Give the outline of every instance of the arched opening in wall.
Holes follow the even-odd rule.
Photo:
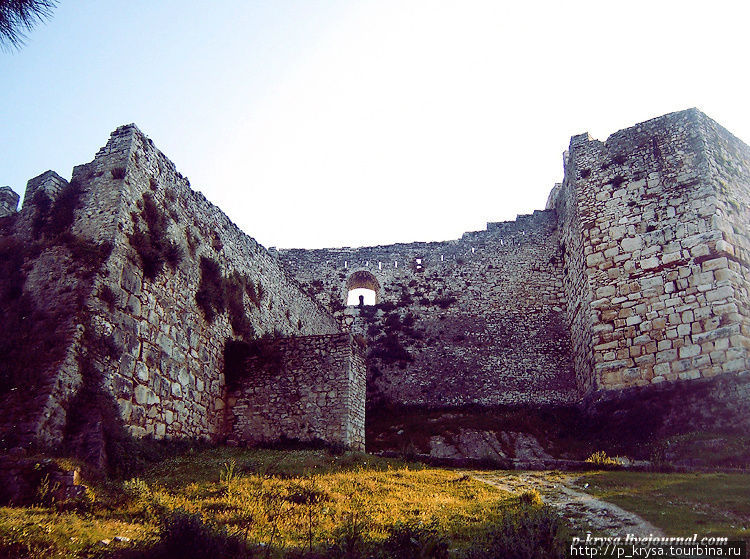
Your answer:
[[[357,306],[362,305],[364,306],[376,304],[376,293],[374,290],[363,288],[357,288],[355,289],[349,290],[347,298],[347,306]]]
[[[346,287],[346,306],[370,305],[374,305],[379,302],[380,284],[373,274],[362,270],[353,273],[347,280]]]

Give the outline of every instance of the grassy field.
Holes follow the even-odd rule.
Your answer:
[[[750,539],[750,474],[700,473],[664,473],[609,471],[589,473],[579,478],[577,484],[585,491],[637,514],[672,536],[688,536],[696,533],[700,536],[724,536],[736,539]],[[588,487],[582,488],[588,482]]]
[[[563,557],[561,543],[571,533],[553,511],[541,506],[533,483],[510,492],[479,482],[466,471],[436,467],[351,452],[336,454],[321,450],[247,450],[220,447],[185,451],[149,465],[136,476],[125,480],[83,479],[90,489],[86,498],[70,509],[41,499],[37,506],[0,508],[0,558],[79,558],[107,557],[119,559],[189,557],[345,558],[385,558],[486,559],[505,556],[500,550],[530,542],[546,551],[538,552],[531,546],[517,557]],[[638,514],[670,535],[717,535],[747,539],[750,526],[750,475],[649,473],[611,471],[586,473],[576,481],[579,488]],[[537,473],[548,487],[569,478],[568,473]],[[524,476],[522,472],[495,472],[499,475]],[[578,531],[587,529],[579,519],[575,520]]]
[[[203,529],[240,543],[251,557],[301,557],[303,551],[316,550],[324,556],[334,556],[330,546],[338,546],[341,557],[358,557],[357,553],[377,542],[392,548],[416,542],[421,550],[415,557],[457,557],[506,520],[527,514],[530,508],[520,503],[519,496],[482,484],[462,472],[385,459],[358,453],[331,454],[324,451],[284,451],[217,448],[185,453],[148,467],[139,477],[119,482],[90,483],[91,497],[75,510],[60,511],[54,506],[0,508],[0,556],[39,558],[72,557],[95,557],[101,553],[130,558],[123,550],[135,546],[142,550],[158,545],[170,528],[177,539],[188,540]],[[154,554],[131,555],[139,557],[169,556]],[[130,542],[116,542],[117,537],[129,538]],[[401,556],[403,551],[382,557]],[[109,546],[98,543],[110,539]],[[484,557],[475,553],[466,557]],[[347,545],[352,553],[345,555]]]

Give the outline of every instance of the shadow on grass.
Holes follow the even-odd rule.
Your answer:
[[[206,523],[199,515],[178,510],[163,518],[160,525],[158,541],[128,549],[103,552],[98,557],[110,559],[194,559],[209,557],[220,557],[228,559],[264,558],[293,559],[363,559],[371,557],[381,559],[487,559],[510,556],[516,559],[554,559],[565,557],[565,543],[569,535],[560,516],[551,509],[543,506],[522,506],[516,509],[502,512],[482,525],[476,538],[468,546],[456,547],[454,541],[434,524],[412,521],[395,523],[387,527],[384,536],[376,541],[364,535],[364,525],[356,522],[341,524],[332,541],[305,548],[289,548],[258,545],[247,541],[240,535],[227,533],[226,529]]]

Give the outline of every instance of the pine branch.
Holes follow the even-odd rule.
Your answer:
[[[0,46],[4,50],[20,48],[24,44],[27,37],[26,33],[32,30],[37,24],[50,18],[59,0],[0,0]]]

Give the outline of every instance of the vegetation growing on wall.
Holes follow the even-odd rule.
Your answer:
[[[81,205],[82,189],[80,183],[75,178],[60,191],[52,205],[52,209],[46,227],[46,234],[58,235],[66,231],[70,230],[75,218],[75,212]]]
[[[153,280],[160,274],[166,264],[175,269],[183,257],[183,249],[170,238],[168,232],[169,220],[156,204],[151,194],[147,192],[143,194],[141,205],[141,213],[131,213],[134,225],[134,231],[129,236],[129,242],[139,255],[143,272],[145,279]]]
[[[122,351],[110,338],[97,334],[90,323],[85,326],[85,330],[78,350],[77,361],[81,378],[81,384],[76,394],[68,405],[68,410],[65,437],[66,447],[70,449],[80,458],[97,469],[110,468],[118,473],[124,473],[130,471],[134,457],[132,450],[133,440],[127,432],[120,417],[118,406],[109,390],[105,387],[103,371],[116,366]]]
[[[256,285],[249,277],[236,271],[225,277],[222,274],[220,265],[213,259],[203,256],[200,261],[201,279],[195,298],[196,302],[208,322],[212,322],[219,315],[228,310],[230,323],[234,333],[244,339],[249,340],[255,337],[254,329],[245,309],[244,299],[245,295],[258,308],[265,293],[260,282]]]
[[[416,339],[422,336],[413,329],[414,317],[409,312],[402,318],[398,312],[387,313],[384,318],[378,318],[374,312],[374,307],[360,314],[370,322],[367,332],[371,339],[368,354],[368,359],[378,359],[385,364],[392,364],[397,363],[402,367],[414,359],[400,340],[402,334]]]
[[[279,336],[266,333],[260,337],[248,341],[236,340],[226,340],[224,352],[224,374],[228,388],[233,389],[239,386],[242,380],[252,373],[277,374],[281,368],[283,359],[282,353],[275,339]]]
[[[48,238],[56,237],[69,230],[74,222],[76,211],[81,204],[82,189],[80,183],[74,179],[61,190],[53,202],[45,190],[38,190],[34,195],[32,203],[35,210],[35,215],[32,221],[32,232],[35,239],[43,235]]]
[[[72,308],[57,307],[56,312],[46,312],[39,309],[33,299],[23,291],[26,275],[23,265],[32,254],[27,246],[13,238],[0,239],[0,277],[4,278],[0,286],[0,316],[5,334],[0,337],[0,353],[3,357],[0,361],[0,394],[16,391],[20,392],[35,389],[41,380],[40,375],[49,363],[62,358],[62,334],[60,326]]]
[[[125,178],[126,174],[126,168],[124,167],[118,167],[111,169],[111,175],[113,179],[117,180],[121,180]]]
[[[387,364],[399,363],[403,365],[407,362],[414,360],[407,350],[402,344],[397,335],[390,333],[377,338],[372,342],[368,354],[368,358],[378,359]]]
[[[54,204],[44,191],[39,191],[33,200],[38,203],[32,223],[33,241],[24,241],[9,235],[0,238],[0,319],[5,333],[0,340],[0,394],[19,395],[40,390],[44,383],[50,366],[64,358],[65,341],[72,333],[75,315],[80,309],[90,287],[90,280],[113,249],[110,243],[96,244],[72,234],[71,229],[74,222],[76,209],[80,206],[81,188],[77,181],[73,181],[59,193]],[[55,300],[36,300],[24,291],[28,273],[32,268],[31,264],[40,254],[53,250],[58,266],[48,284],[48,296]],[[24,411],[31,411],[26,404]]]
[[[452,305],[457,301],[457,297],[450,295],[441,297],[437,297],[430,301],[431,304],[438,306],[442,309],[446,309]]]
[[[225,303],[223,285],[223,279],[220,266],[216,261],[203,255],[200,260],[201,280],[195,296],[196,303],[203,313],[208,322],[213,322],[217,314],[223,313],[225,309]]]
[[[244,294],[248,292],[247,285],[248,280],[236,272],[224,279],[224,294],[230,323],[235,334],[248,339],[252,338],[254,334],[254,328],[247,315],[244,303]],[[252,291],[254,294],[254,286]]]

